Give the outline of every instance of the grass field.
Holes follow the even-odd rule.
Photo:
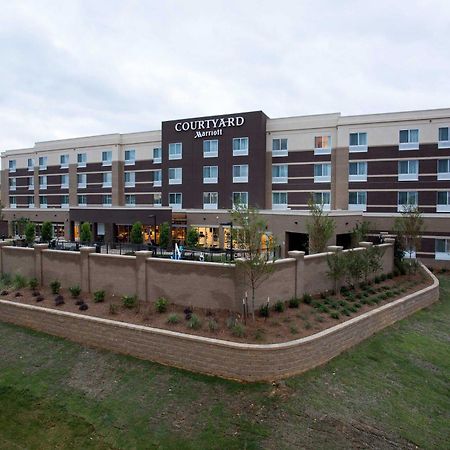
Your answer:
[[[245,385],[190,373],[127,357],[83,347],[64,340],[0,322],[0,449],[113,449],[117,448],[148,449],[247,449],[270,448],[283,449],[414,448],[439,449],[450,448],[450,277],[441,277],[441,299],[439,303],[385,330],[321,368],[274,385],[262,384]]]

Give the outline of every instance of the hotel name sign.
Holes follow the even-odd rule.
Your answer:
[[[236,116],[232,117],[225,117],[213,119],[206,119],[178,122],[174,125],[177,132],[188,131],[195,131],[194,138],[200,138],[212,136],[222,136],[224,128],[233,127],[239,127],[243,125],[245,121],[244,117],[240,116]]]

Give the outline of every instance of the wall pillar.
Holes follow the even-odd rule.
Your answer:
[[[136,261],[136,293],[138,300],[147,301],[147,275],[146,260],[152,256],[152,251],[135,251]]]
[[[11,241],[0,241],[0,274],[3,274],[3,247],[8,246],[12,246]]]
[[[366,241],[362,241],[358,243],[359,247],[368,248],[374,245],[372,244],[374,243]]]
[[[80,270],[81,288],[82,292],[90,293],[90,278],[89,257],[90,253],[95,253],[95,247],[80,247]]]
[[[34,247],[35,267],[34,269],[35,277],[38,281],[40,286],[43,282],[43,271],[42,256],[42,252],[48,248],[48,244],[35,244]]]
[[[293,250],[288,252],[288,257],[296,259],[295,270],[295,286],[294,290],[296,298],[300,298],[304,293],[304,285],[305,287],[304,278],[305,273],[304,268],[304,262],[305,252]]]

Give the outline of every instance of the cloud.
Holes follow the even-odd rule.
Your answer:
[[[271,117],[336,112],[354,114],[450,106],[450,61],[448,57],[450,20],[450,4],[445,1],[304,1],[168,1],[75,1],[26,1],[4,3],[0,20],[0,117],[1,149],[33,146],[35,141],[86,135],[159,129],[162,120],[261,109]]]

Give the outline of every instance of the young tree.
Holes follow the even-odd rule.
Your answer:
[[[170,228],[169,223],[165,222],[161,225],[160,229],[159,242],[159,246],[164,249],[168,249],[170,242]]]
[[[85,222],[81,224],[80,233],[80,240],[82,244],[88,244],[92,242],[92,237],[91,226],[89,222]]]
[[[29,222],[25,225],[25,229],[24,231],[26,242],[30,245],[34,243],[36,232],[36,228],[34,223],[33,222]]]
[[[196,228],[190,227],[187,233],[186,238],[186,245],[191,248],[194,248],[198,246],[199,236],[198,230]]]
[[[323,205],[316,204],[311,196],[308,202],[309,211],[311,216],[308,220],[306,225],[309,236],[309,254],[325,252],[327,244],[333,235],[335,228],[335,221],[323,212]]]
[[[370,222],[366,221],[362,221],[364,222],[358,222],[354,227],[351,233],[352,243],[352,247],[354,248],[359,246],[359,242],[364,241],[367,239],[367,235],[369,234],[370,230]]]
[[[42,224],[41,235],[41,240],[44,242],[49,242],[52,240],[53,236],[53,226],[51,222],[47,221]]]
[[[133,244],[142,244],[143,242],[142,223],[138,221],[133,224],[130,235],[130,239]]]
[[[256,208],[240,205],[236,205],[230,213],[233,224],[238,230],[234,229],[232,239],[236,239],[238,247],[247,249],[245,258],[236,260],[236,267],[241,270],[250,286],[252,294],[252,317],[255,318],[255,298],[256,290],[261,284],[265,280],[269,277],[273,270],[273,264],[267,257],[268,254],[273,253],[274,243],[273,239],[267,242],[268,247],[264,252],[261,249],[262,238],[266,231],[266,223]]]
[[[357,286],[363,275],[365,263],[364,258],[361,251],[357,250],[348,250],[345,255],[345,273],[346,279],[348,284],[354,287]]]
[[[339,295],[340,286],[343,279],[346,273],[346,259],[345,255],[342,251],[338,251],[327,255],[327,262],[329,270],[327,272],[328,277],[334,281],[334,290],[337,295]]]

